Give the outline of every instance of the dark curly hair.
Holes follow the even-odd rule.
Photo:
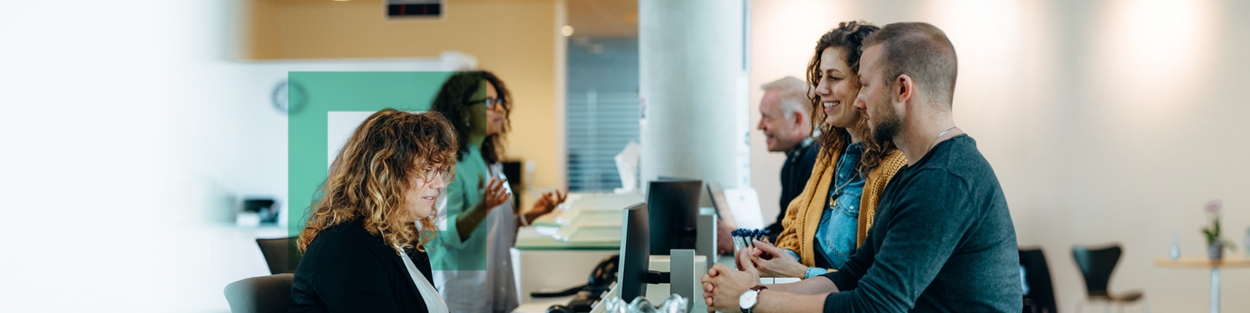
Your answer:
[[[812,89],[820,83],[820,74],[821,57],[824,50],[828,48],[842,48],[842,57],[850,67],[852,74],[850,78],[855,80],[855,84],[859,84],[857,79],[864,40],[870,34],[880,28],[864,21],[852,21],[848,22],[840,22],[838,26],[823,35],[818,39],[813,56],[807,67],[807,80]],[[809,92],[811,103],[813,108],[812,121],[813,128],[819,127],[821,131],[819,141],[823,155],[831,155],[836,152],[843,150],[850,143],[849,133],[843,128],[834,127],[825,123],[826,115],[821,107],[819,96]],[[865,174],[878,165],[885,156],[888,151],[895,148],[891,141],[878,141],[873,136],[865,118],[861,117],[856,123],[865,133],[864,145],[865,149],[858,170]]]
[[[488,164],[499,162],[504,154],[504,143],[506,134],[510,129],[511,96],[503,82],[495,75],[488,71],[463,71],[454,74],[448,78],[440,88],[432,103],[431,111],[441,112],[452,123],[458,135],[459,145],[456,155],[457,161],[463,161],[465,155],[469,150],[468,145],[470,126],[462,122],[468,115],[472,99],[484,80],[490,82],[494,87],[499,99],[502,100],[504,124],[502,128],[498,133],[487,136],[480,148],[483,157]]]

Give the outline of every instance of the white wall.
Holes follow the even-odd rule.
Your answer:
[[[1223,199],[1225,237],[1240,244],[1250,221],[1250,196],[1245,191],[1250,167],[1243,159],[1250,151],[1250,124],[1242,122],[1250,113],[1241,96],[1250,62],[1238,57],[1250,51],[1250,21],[1240,18],[1250,13],[1249,5],[1239,1],[974,1],[893,1],[867,3],[844,1],[752,1],[752,122],[758,122],[759,85],[788,74],[801,78],[817,38],[842,20],[863,19],[880,25],[901,21],[926,21],[943,29],[955,44],[960,64],[954,107],[956,123],[978,141],[979,148],[994,167],[1007,196],[1021,246],[1041,246],[1047,254],[1061,311],[1072,311],[1084,296],[1083,282],[1071,258],[1071,246],[1120,242],[1126,251],[1112,280],[1112,292],[1142,289],[1154,312],[1206,311],[1209,301],[1209,272],[1154,267],[1153,259],[1166,257],[1171,234],[1179,234],[1182,255],[1199,255],[1206,251],[1199,230],[1206,222],[1201,207],[1208,199]],[[752,176],[767,216],[775,216],[779,171],[784,156],[765,152],[763,135],[752,132]],[[1236,296],[1250,291],[1250,269],[1223,271],[1223,310],[1231,312],[1250,311],[1250,298]]]
[[[271,90],[286,70],[351,69],[360,64],[339,64],[229,61],[235,56],[243,14],[236,1],[71,1],[36,5],[32,2],[0,3],[0,69],[0,138],[4,147],[0,156],[0,197],[5,198],[6,226],[0,228],[0,248],[6,256],[0,265],[0,311],[228,312],[222,290],[227,283],[243,278],[269,274],[253,238],[286,236],[284,228],[241,229],[224,225],[240,198],[251,196],[275,197],[282,206],[287,203],[287,117],[270,105]],[[388,65],[416,62],[394,61]]]
[[[0,250],[6,251],[0,266],[0,311],[103,312],[201,311],[203,302],[221,299],[221,285],[199,288],[195,284],[214,272],[199,265],[212,264],[196,258],[209,252],[187,222],[196,218],[190,188],[200,176],[235,160],[230,152],[252,148],[232,142],[233,138],[264,135],[242,131],[242,126],[267,117],[229,101],[238,89],[229,84],[230,68],[222,65],[230,47],[227,39],[232,24],[232,1],[68,1],[54,2],[8,1],[0,4],[0,70],[0,140],[4,147],[0,157],[0,198],[4,198],[5,226],[0,228]]]
[[[0,227],[0,282],[0,312],[229,312],[222,290],[229,281],[269,274],[254,238],[286,236],[285,228],[238,228],[226,224],[241,198],[252,196],[274,197],[285,208],[287,201],[287,116],[270,106],[271,90],[287,70],[417,70],[437,65],[444,71],[477,64],[473,57],[461,54],[443,54],[444,60],[236,62],[246,13],[238,0],[150,1],[116,1],[0,2],[0,120],[0,192],[6,224]]]

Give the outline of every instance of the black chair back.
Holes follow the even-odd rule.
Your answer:
[[[291,288],[294,274],[279,274],[275,275],[248,278],[231,283],[225,287],[224,292],[232,312],[237,313],[284,313],[289,311],[292,305]]]
[[[1045,256],[1042,250],[1040,249],[1020,250],[1019,253],[1020,264],[1024,267],[1025,273],[1025,279],[1029,287],[1029,294],[1024,295],[1031,307],[1024,312],[1053,313],[1057,312],[1057,306],[1051,276]]]
[[[296,237],[285,237],[287,238],[255,239],[265,259],[271,274],[294,273],[301,258],[301,256],[296,248],[295,243]]]
[[[1121,247],[1116,243],[1104,248],[1089,248],[1078,246],[1073,246],[1073,256],[1083,276],[1086,286],[1088,296],[1092,297],[1109,296],[1108,289],[1109,281],[1122,253]]]

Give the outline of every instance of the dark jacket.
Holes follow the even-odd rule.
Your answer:
[[[291,293],[293,301],[291,312],[424,312],[428,311],[400,256],[379,237],[371,235],[357,223],[343,223],[323,230],[310,243],[295,272]],[[427,253],[409,249],[408,254],[419,270],[428,280],[431,276],[431,269]]]

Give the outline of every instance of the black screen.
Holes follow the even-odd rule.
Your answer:
[[[619,269],[617,277],[618,281],[619,293],[622,299],[628,302],[639,296],[644,296],[646,292],[646,285],[644,278],[649,266],[649,234],[647,205],[643,203],[638,203],[627,208],[623,213],[623,230]]]
[[[697,221],[699,198],[701,194],[702,181],[697,180],[663,180],[650,182],[647,193],[648,218],[650,230],[650,255],[669,255],[671,249],[695,249],[697,232]]]

